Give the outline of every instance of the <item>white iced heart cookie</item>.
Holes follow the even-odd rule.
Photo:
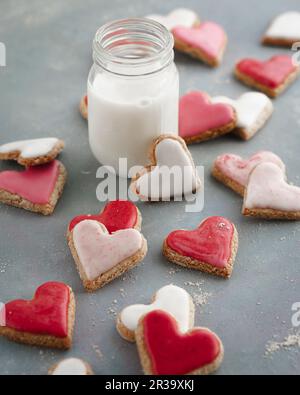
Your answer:
[[[101,287],[135,266],[143,259],[147,251],[147,244],[141,233],[135,229],[127,229],[118,231],[110,235],[105,226],[97,221],[93,220],[84,220],[76,225],[68,237],[69,246],[77,266],[81,278],[85,288],[89,291],[93,291]]]
[[[265,94],[257,92],[247,92],[239,97],[236,101],[229,98],[223,96],[219,96],[212,99],[212,103],[221,103],[230,104],[236,110],[237,116],[237,127],[234,132],[240,137],[244,140],[249,140],[262,128],[273,113],[273,105],[271,101]]]
[[[140,318],[144,315],[155,310],[162,310],[167,312],[174,316],[178,323],[179,327],[182,332],[187,332],[194,324],[194,305],[191,296],[183,289],[177,286],[171,285],[167,285],[160,289],[155,295],[153,299],[153,303],[149,305],[138,304],[129,306],[122,310],[122,311],[119,315],[117,322],[117,328],[121,336],[127,340],[131,341],[135,341],[135,331],[137,328]]]
[[[199,18],[195,12],[191,10],[183,8],[178,8],[171,12],[166,16],[154,14],[146,16],[147,19],[151,19],[164,25],[169,31],[178,26],[189,27],[195,26],[200,22]]]
[[[88,364],[80,359],[76,358],[69,358],[64,360],[63,360],[50,369],[49,373],[50,375],[71,376],[76,376],[93,375],[93,374],[92,370]]]
[[[132,181],[132,190],[143,200],[157,201],[160,200],[169,200],[173,198],[178,198],[189,195],[199,189],[201,185],[192,157],[183,139],[174,135],[162,135],[150,146],[150,153],[151,165],[147,166],[134,177]]]
[[[42,138],[38,139],[34,139],[19,141],[14,142],[6,144],[0,146],[0,160],[17,160],[21,165],[30,166],[38,165],[50,162],[55,159],[64,147],[64,142],[56,138]]]
[[[0,326],[5,326],[6,324],[6,315],[5,304],[4,304],[0,302]]]
[[[281,168],[285,173],[285,165],[281,159],[274,153],[267,151],[262,151],[253,155],[248,159],[244,159],[237,155],[228,153],[221,155],[215,160],[212,171],[213,176],[218,180],[242,196],[244,196],[245,189],[247,185],[249,176],[253,169],[259,164],[263,162],[270,162],[275,164]]]
[[[300,40],[300,12],[287,12],[280,15],[274,19],[262,40],[264,44],[290,46],[294,43]]]
[[[247,188],[245,193],[243,209],[243,214],[247,216],[251,216],[269,219],[281,219],[300,220],[300,188],[287,183],[285,174],[283,170],[275,164],[267,162],[268,163],[262,163],[255,167],[250,175]]]

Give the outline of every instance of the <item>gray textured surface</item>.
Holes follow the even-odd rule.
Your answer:
[[[1,232],[0,243],[0,300],[5,301],[19,297],[30,298],[36,286],[49,280],[59,280],[70,284],[76,293],[78,307],[73,349],[68,354],[19,345],[0,339],[0,374],[45,374],[50,366],[59,359],[69,355],[81,357],[89,361],[97,374],[140,374],[141,370],[135,346],[121,339],[115,329],[113,310],[118,311],[129,303],[148,302],[154,291],[171,282],[184,287],[193,294],[199,292],[198,287],[184,286],[185,282],[203,282],[201,291],[210,293],[207,306],[197,307],[196,323],[216,331],[223,341],[225,348],[225,359],[219,374],[299,374],[300,355],[297,349],[281,351],[268,358],[264,357],[265,345],[276,334],[281,341],[291,329],[291,305],[300,300],[300,276],[299,257],[300,223],[259,222],[241,217],[241,199],[210,178],[210,168],[214,157],[226,151],[247,155],[262,149],[272,150],[282,156],[287,165],[290,181],[299,184],[300,82],[275,101],[275,113],[267,127],[248,143],[242,142],[232,136],[191,147],[196,164],[205,166],[205,208],[202,214],[185,214],[183,203],[140,205],[144,220],[143,232],[149,242],[149,252],[143,264],[126,276],[116,281],[90,296],[84,292],[65,241],[64,235],[69,219],[80,213],[97,212],[101,207],[95,196],[97,164],[90,154],[87,139],[87,127],[77,111],[78,102],[86,87],[86,78],[91,62],[91,42],[95,31],[103,22],[122,17],[143,15],[154,12],[164,13],[181,5],[195,9],[203,19],[210,19],[221,23],[229,34],[229,44],[223,65],[214,71],[182,55],[177,55],[176,59],[180,72],[182,93],[192,88],[207,90],[213,95],[222,94],[235,97],[247,90],[232,78],[232,69],[236,60],[245,56],[267,57],[287,50],[259,46],[260,36],[273,16],[284,10],[300,9],[298,0],[251,1],[251,6],[236,0],[185,1],[97,0],[48,1],[36,0],[0,0],[0,40],[7,45],[7,68],[0,68],[0,96],[1,142],[17,139],[52,135],[65,138],[66,148],[61,157],[69,172],[69,179],[63,196],[53,216],[48,218],[5,206],[0,207]],[[161,257],[161,244],[164,237],[175,228],[194,228],[203,217],[216,214],[227,216],[236,223],[240,236],[240,247],[232,279],[225,281],[195,271],[181,270],[173,275],[171,270],[177,268]],[[1,169],[14,167],[9,164],[1,164]]]

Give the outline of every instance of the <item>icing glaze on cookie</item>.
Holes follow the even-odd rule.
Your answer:
[[[176,197],[192,193],[192,192],[198,188],[200,182],[193,162],[187,151],[179,141],[167,138],[157,143],[155,152],[157,164],[153,170],[142,175],[136,182],[136,188],[140,196],[149,197],[153,199],[166,199],[170,197]],[[184,175],[184,182],[174,182],[173,177],[170,177],[170,169],[179,172]],[[161,178],[163,181],[161,184],[160,180]]]
[[[77,358],[68,358],[58,363],[54,370],[53,369],[52,375],[65,375],[63,376],[72,375],[78,375],[76,376],[83,375],[87,375],[87,369],[85,363],[81,360]]]
[[[90,220],[84,220],[76,225],[73,230],[73,242],[80,261],[88,280],[93,280],[113,268],[121,262],[137,253],[142,247],[143,240],[140,232],[134,229],[129,229],[121,230],[110,235],[108,233],[104,225],[96,221]]]
[[[0,154],[7,154],[11,152],[19,151],[22,157],[26,159],[29,159],[47,155],[54,149],[56,145],[59,141],[57,138],[42,138],[38,139],[34,139],[14,142],[6,144],[0,146]]]
[[[218,157],[215,162],[215,166],[226,176],[233,180],[239,184],[245,187],[247,186],[249,176],[252,170],[259,164],[263,162],[269,162],[273,163],[278,166],[285,172],[285,166],[281,159],[275,154],[271,152],[267,151],[262,151],[257,153],[252,156],[247,160],[245,160],[241,157],[237,155],[231,154],[224,154]]]
[[[247,130],[251,130],[258,123],[260,119],[264,114],[267,110],[270,114],[273,110],[273,105],[271,101],[265,94],[257,92],[247,92],[239,97],[237,100],[233,100],[224,96],[220,96],[212,98],[212,103],[223,103],[228,104],[234,107],[236,111],[237,115],[237,128],[244,128]]]
[[[149,15],[145,18],[154,20],[160,23],[165,26],[168,30],[171,30],[177,26],[191,27],[195,25],[198,21],[198,17],[196,13],[193,11],[188,9],[182,8],[178,8],[173,11],[166,16],[160,15],[155,14]]]
[[[184,43],[192,47],[201,51],[209,58],[214,59],[218,59],[223,50],[226,43],[226,35],[224,31],[221,26],[215,23],[211,22],[205,22],[194,28],[188,28],[179,26],[174,28],[172,32],[175,38]]]
[[[112,233],[122,229],[127,229],[135,227],[138,221],[138,211],[136,206],[132,202],[124,200],[115,200],[117,201],[112,201],[107,204],[102,212],[98,215],[81,215],[74,218],[69,225],[69,231],[72,231],[75,226],[80,222],[87,219],[94,220],[102,223],[107,229],[109,233]]]
[[[285,55],[273,56],[270,60],[263,62],[253,59],[245,59],[239,62],[236,67],[239,72],[248,76],[259,83],[263,85],[272,89],[275,89],[284,84],[287,79],[289,75],[296,71],[297,67],[294,63],[292,57]]]
[[[43,285],[38,288],[32,301],[18,300],[13,301],[6,304],[6,327],[23,332],[27,332],[32,334],[49,335],[61,338],[68,336],[68,313],[70,297],[70,290],[68,286],[62,283],[50,282]]]
[[[260,163],[253,171],[250,176],[244,202],[244,207],[250,209],[270,209],[286,211],[300,211],[300,188],[287,183],[284,171],[279,167],[272,163]]]
[[[266,36],[271,38],[286,39],[300,39],[300,12],[286,12],[276,17],[267,31]]]
[[[167,312],[174,316],[178,323],[179,328],[182,332],[186,332],[190,328],[191,300],[190,295],[182,288],[172,285],[167,285],[160,289],[155,296],[155,300],[152,304],[148,305],[139,304],[126,307],[121,313],[120,316],[121,321],[124,326],[131,331],[135,331],[137,327],[140,318],[151,311],[158,310],[162,310]]]
[[[0,172],[0,188],[13,194],[18,195],[25,199],[35,204],[47,204],[50,200],[52,194],[54,190],[59,174],[59,162],[55,160],[47,164],[38,166],[31,167],[23,171],[6,171]]]
[[[167,247],[171,248],[174,251],[182,256],[189,257],[198,261],[220,268],[225,268],[229,261],[232,255],[232,244],[234,236],[234,225],[228,220],[222,217],[210,217],[201,223],[198,229],[190,231],[184,230],[177,230],[170,233],[166,240]]]
[[[231,123],[235,120],[235,116],[233,108],[231,105],[221,103],[213,104],[206,93],[198,91],[193,91],[181,97],[179,107],[179,133],[182,138],[195,136],[213,129],[221,128]]]
[[[221,345],[220,341],[215,334],[207,329],[201,328],[196,328],[185,335],[180,333],[178,329],[176,320],[171,316],[165,312],[157,310],[146,315],[143,320],[144,345],[150,357],[153,374],[162,375],[183,375],[194,371],[212,363],[221,355]]]

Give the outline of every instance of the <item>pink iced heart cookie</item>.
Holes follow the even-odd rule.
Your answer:
[[[275,56],[266,61],[261,61],[249,58],[241,60],[235,67],[235,74],[238,79],[247,85],[262,91],[271,97],[276,97],[286,89],[297,77],[300,71],[300,66],[296,65],[291,56],[283,55],[278,55],[280,56]]]
[[[89,291],[95,291],[141,262],[145,256],[147,251],[147,245],[146,241],[140,232],[135,229],[127,229],[118,231],[110,235],[105,226],[99,222],[94,220],[84,220],[75,226],[69,236],[68,243],[84,286]]]
[[[213,104],[208,94],[198,91],[193,91],[181,97],[179,107],[179,134],[188,144],[198,142],[209,140],[230,132],[236,127],[237,119],[235,109],[229,104],[219,103]]]
[[[250,175],[244,199],[243,212],[244,215],[268,219],[300,220],[300,188],[287,183],[285,173],[280,167],[273,163],[266,162],[268,163],[262,163],[255,167]]]
[[[204,62],[211,66],[216,67],[221,63],[227,42],[227,38],[226,34],[221,26],[212,22],[204,22],[198,26],[190,28],[181,26],[177,26],[172,30],[175,41],[175,48],[179,51],[183,52]]]
[[[67,175],[66,170],[62,163],[56,160],[46,164],[28,168],[24,171],[6,171],[0,172],[0,202],[10,205],[46,215],[52,214],[59,198],[61,196],[66,180]]]
[[[262,151],[253,155],[248,159],[245,160],[239,156],[234,154],[225,154],[221,155],[215,160],[212,171],[213,176],[218,180],[242,196],[244,196],[245,189],[247,185],[249,176],[252,170],[259,164],[265,162],[270,162],[275,164],[285,172],[285,166],[281,159],[274,153],[267,151]]]

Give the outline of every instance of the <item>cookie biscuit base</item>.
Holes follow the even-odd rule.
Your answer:
[[[75,322],[76,303],[74,293],[70,287],[70,299],[68,313],[68,337],[61,338],[49,335],[42,335],[19,331],[11,328],[5,327],[0,327],[0,335],[5,337],[12,341],[19,343],[35,346],[67,350],[71,348],[72,344],[73,334],[73,330]]]
[[[258,218],[270,220],[300,220],[300,211],[292,212],[273,209],[267,209],[255,208],[251,209],[244,207],[243,206],[242,214],[245,216],[255,217]]]
[[[231,189],[238,194],[243,197],[245,192],[245,187],[232,179],[224,174],[216,165],[215,163],[212,170],[212,176],[223,184]]]
[[[149,198],[145,196],[141,196],[139,192],[136,187],[137,180],[145,174],[152,171],[157,165],[156,154],[156,147],[159,143],[165,139],[172,139],[180,143],[187,154],[192,164],[194,164],[193,158],[190,152],[186,146],[184,139],[179,136],[172,134],[164,134],[154,140],[150,148],[148,156],[150,164],[146,166],[131,179],[130,187],[132,191],[135,195],[139,196],[141,200],[152,202],[159,201],[163,201],[163,199],[159,199]],[[196,173],[197,179],[197,185],[192,192],[195,193],[201,186],[201,182],[199,178]]]
[[[81,115],[86,121],[88,118],[88,107],[86,103],[86,95],[82,97],[80,102],[79,109]]]
[[[133,331],[127,328],[123,323],[121,319],[121,313],[119,313],[117,318],[116,325],[117,330],[121,337],[126,340],[134,343],[136,340],[135,335],[135,331]],[[190,303],[189,328],[193,328],[194,324],[195,306],[192,297],[190,297]],[[156,299],[156,295],[153,296],[151,304],[152,303],[154,303]]]
[[[30,201],[17,194],[11,193],[3,189],[0,189],[0,202],[8,205],[27,210],[33,212],[42,214],[46,216],[51,215],[53,212],[59,199],[62,194],[67,177],[67,172],[63,164],[59,161],[59,174],[53,191],[49,202],[45,204],[37,204]]]
[[[171,249],[167,244],[166,238],[163,245],[163,255],[171,262],[187,268],[193,269],[225,278],[230,278],[232,273],[235,259],[238,249],[238,232],[234,226],[234,233],[231,248],[232,252],[230,258],[228,262],[224,268],[220,268],[204,262],[199,261],[190,257],[184,256]]]
[[[86,362],[82,360],[81,361],[85,366],[86,370],[86,374],[87,376],[94,375],[94,373],[90,365]],[[64,362],[62,361],[61,361],[57,363],[50,368],[48,372],[48,375],[53,375],[54,372],[61,362]]]
[[[236,67],[235,69],[235,74],[236,78],[248,86],[253,87],[261,91],[267,95],[272,98],[275,98],[290,86],[296,79],[300,73],[300,67],[297,67],[295,71],[288,76],[284,83],[279,86],[278,87],[273,89],[266,86],[258,82],[252,78],[245,74],[240,72]]]
[[[146,375],[155,375],[155,372],[153,370],[151,359],[148,352],[146,347],[144,334],[143,323],[143,316],[140,321],[137,329],[135,333],[136,342],[139,355],[141,363],[143,370]],[[207,375],[217,370],[221,364],[223,360],[224,356],[224,350],[223,345],[221,341],[216,334],[213,335],[218,338],[220,345],[220,352],[217,358],[213,362],[193,371],[186,373],[186,375]],[[213,332],[206,328],[198,328],[193,329],[203,329],[212,333]]]
[[[228,42],[227,36],[225,36],[225,41],[223,47],[220,52],[217,58],[212,58],[208,56],[205,52],[198,48],[196,48],[188,44],[174,36],[174,46],[177,51],[184,53],[192,57],[201,61],[212,67],[217,67],[221,64],[225,50],[227,45],[227,40]]]
[[[64,141],[60,140],[55,144],[55,145],[52,150],[47,153],[47,154],[43,156],[39,156],[31,158],[23,158],[20,152],[21,151],[14,151],[7,153],[0,153],[0,160],[13,160],[17,161],[20,165],[27,167],[30,167],[44,164],[48,163],[52,161],[58,156],[65,146]]]
[[[291,48],[294,44],[300,42],[300,37],[296,39],[288,38],[284,38],[276,37],[278,38],[272,37],[270,37],[266,35],[264,36],[263,37],[261,42],[263,45],[272,46],[279,46]]]
[[[147,253],[147,240],[143,237],[141,249],[132,256],[126,259],[119,263],[114,267],[106,272],[102,274],[93,280],[88,279],[83,268],[75,247],[73,239],[73,232],[70,232],[68,239],[68,244],[74,259],[78,271],[84,287],[87,292],[93,292],[102,287],[136,266],[143,260]]]

